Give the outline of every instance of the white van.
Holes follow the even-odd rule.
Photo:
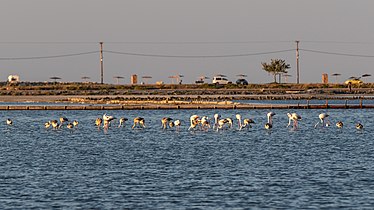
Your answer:
[[[214,84],[229,84],[230,82],[224,77],[218,76],[214,76],[212,82]]]

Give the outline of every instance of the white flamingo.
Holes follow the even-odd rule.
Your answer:
[[[62,126],[64,122],[68,122],[69,120],[65,117],[61,117],[59,118],[60,122],[59,128],[60,127]]]
[[[337,127],[339,128],[343,128],[343,124],[344,125],[342,121],[338,121],[336,124]]]
[[[162,125],[162,129],[167,129],[168,123],[172,121],[174,119],[167,117],[163,117],[161,120]]]
[[[8,126],[9,125],[12,125],[13,123],[13,121],[12,120],[8,118],[6,122]]]
[[[209,129],[210,127],[210,121],[208,117],[207,116],[203,116],[200,121],[202,129],[205,130]]]
[[[77,120],[74,120],[72,124],[73,124],[74,127],[77,127],[79,123]]]
[[[240,114],[236,114],[236,117],[238,121],[239,130],[241,130],[243,128],[250,128],[252,127],[251,124],[255,124],[255,122],[251,119],[250,119],[247,118],[243,120],[243,124],[241,121],[241,116]]]
[[[363,129],[363,125],[361,123],[357,123],[355,127],[357,128],[355,129],[362,130]]]
[[[95,121],[95,125],[99,127],[101,126],[103,120],[101,119],[103,118],[97,118]]]
[[[227,123],[229,126],[229,128],[232,128],[233,126],[233,120],[230,118],[226,118],[227,122]]]
[[[49,121],[44,124],[45,128],[49,128],[51,125],[51,121]]]
[[[220,121],[221,116],[222,115],[220,115],[216,113],[215,115],[214,113],[214,121],[215,119],[213,129],[218,129],[218,125],[219,127],[218,123],[219,119]]]
[[[174,122],[174,126],[175,126],[177,131],[179,131],[181,125],[181,121],[179,120],[175,120]]]
[[[293,114],[287,113],[287,115],[289,119],[289,121],[287,127],[289,127],[291,123],[292,120],[293,122],[293,127],[296,128],[298,127],[298,121],[302,119],[301,116],[296,113],[291,113]]]
[[[68,123],[67,126],[68,129],[72,129],[74,127],[72,123]]]
[[[268,114],[267,112],[267,118],[268,120],[264,127],[269,130],[270,129],[273,127],[273,119],[272,121],[273,116],[277,115],[273,112],[269,112]]]
[[[242,129],[241,116],[240,114],[236,114],[236,118],[238,121],[238,125],[240,131]]]
[[[121,117],[119,121],[119,126],[117,127],[125,127],[125,122],[129,120],[128,119],[124,117]]]
[[[229,123],[230,122],[226,119],[228,118],[223,118],[225,119],[220,119],[218,122],[218,124],[217,131],[224,128],[225,125]]]
[[[317,127],[318,124],[319,126],[320,122],[323,127],[325,126],[327,127],[331,124],[330,123],[327,118],[329,117],[329,114],[325,113],[321,113],[320,115],[319,113],[319,117],[320,121],[316,123],[314,127]]]
[[[52,120],[51,123],[53,129],[56,129],[60,127],[57,120]]]
[[[142,127],[143,128],[147,127],[145,125],[145,119],[141,117],[137,117],[133,119],[134,123],[132,127],[133,130],[137,124],[138,125]]]
[[[106,113],[103,115],[103,119],[102,117],[104,125],[103,126],[104,128],[108,128],[110,126],[110,122],[115,119],[116,119],[116,117],[108,115]]]
[[[246,119],[243,120],[243,124],[242,128],[252,128],[251,124],[255,124],[255,122],[251,119],[246,118]]]
[[[197,115],[192,115],[190,118],[190,126],[188,130],[195,129],[198,124],[200,123],[199,116]]]

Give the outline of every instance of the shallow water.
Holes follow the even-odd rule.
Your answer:
[[[1,139],[0,144],[0,208],[49,208],[90,208],[109,209],[113,208],[148,209],[181,209],[190,208],[213,209],[241,209],[245,208],[274,209],[361,209],[374,207],[374,175],[373,110],[347,110],[328,110],[332,124],[341,119],[345,124],[344,128],[339,130],[335,126],[314,128],[314,124],[318,121],[318,114],[327,110],[296,110],[303,118],[298,129],[286,128],[288,120],[286,112],[291,110],[272,110],[277,114],[274,118],[274,127],[270,133],[263,128],[268,110],[157,110],[107,111],[111,115],[132,119],[137,116],[145,116],[147,128],[143,129],[132,130],[129,121],[125,128],[118,128],[116,122],[106,131],[93,126],[95,119],[103,115],[102,111],[1,111],[0,115],[4,122],[0,124]],[[240,112],[244,118],[252,118],[257,122],[251,129],[238,131],[235,124],[233,129],[221,131],[187,131],[189,116],[193,114],[206,115],[212,118],[217,111],[224,117],[235,118],[235,114]],[[65,116],[72,120],[77,119],[80,123],[77,129],[71,130],[64,128],[59,130],[45,129],[43,125],[46,121],[59,118]],[[179,132],[170,129],[165,131],[161,129],[160,119],[165,116],[182,120],[183,124]],[[361,122],[365,127],[361,132],[355,129],[356,122]],[[12,118],[15,125],[9,126],[5,125],[5,118]]]

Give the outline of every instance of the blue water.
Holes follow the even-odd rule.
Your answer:
[[[341,131],[334,126],[313,128],[318,120],[318,114],[327,110],[295,110],[304,118],[299,123],[299,129],[286,128],[288,120],[285,112],[294,110],[272,110],[277,114],[274,118],[274,128],[270,133],[263,128],[268,110],[157,110],[107,111],[111,115],[132,119],[137,116],[145,117],[147,128],[132,130],[129,124],[124,128],[117,128],[118,122],[114,121],[112,127],[105,131],[94,126],[94,120],[105,113],[98,111],[1,111],[0,116],[3,122],[0,126],[0,209],[44,209],[59,208],[74,209],[78,208],[91,209],[280,209],[372,209],[374,205],[374,159],[373,118],[374,110],[345,110],[328,110],[332,124],[341,119],[345,125]],[[251,129],[239,131],[235,128],[218,132],[212,131],[187,131],[189,116],[193,114],[206,115],[212,118],[217,111],[224,117],[235,117],[235,113],[241,113],[244,118],[253,118],[257,123]],[[59,130],[45,129],[43,125],[46,121],[60,117],[65,116],[72,120],[77,119],[80,123],[77,129],[69,130],[65,127]],[[165,116],[182,120],[183,124],[179,132],[170,129],[165,131],[161,129],[160,119]],[[365,126],[362,131],[355,130],[355,125],[359,121]],[[7,126],[5,122],[6,117],[13,119],[15,125]]]

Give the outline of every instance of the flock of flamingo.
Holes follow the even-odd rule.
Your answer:
[[[211,123],[210,118],[206,116],[192,115],[189,120],[190,124],[188,130],[202,130],[206,131],[212,127],[215,131],[232,128],[233,126],[233,119],[228,117],[229,118],[224,118],[218,114],[214,114],[214,123]],[[60,129],[66,124],[66,128],[72,129],[78,126],[79,122],[75,120],[71,122],[65,117],[60,117],[59,120],[53,120],[49,121],[44,124],[45,128]],[[95,124],[98,128],[103,127],[105,130],[112,126],[112,121],[118,118],[108,115],[105,113],[102,117],[95,120]],[[174,120],[169,117],[165,117],[161,119],[161,128],[166,129],[175,127],[178,132],[182,124],[180,120]],[[254,120],[248,118],[242,119],[242,116],[240,114],[236,114],[235,116],[237,120],[239,130],[252,128],[251,124],[255,124]],[[289,119],[287,127],[291,126],[296,129],[298,128],[298,123],[302,118],[299,114],[295,113],[287,113],[288,119]],[[318,117],[319,117],[319,121],[315,124],[315,128],[319,126],[323,127],[327,127],[331,125],[331,122],[328,120],[329,114],[325,113],[321,113]],[[142,117],[135,117],[133,121],[132,129],[138,128],[142,129],[146,127],[145,123],[145,119]],[[273,112],[268,112],[267,115],[267,121],[263,127],[267,130],[271,130],[273,127],[273,118],[276,114]],[[119,122],[118,127],[125,127],[125,125],[128,120],[127,118],[122,117],[117,121]],[[336,128],[343,128],[343,122],[339,120],[336,124]],[[355,127],[359,130],[363,129],[363,125],[361,123],[357,123]],[[6,120],[7,125],[12,125],[13,121],[10,119]]]

